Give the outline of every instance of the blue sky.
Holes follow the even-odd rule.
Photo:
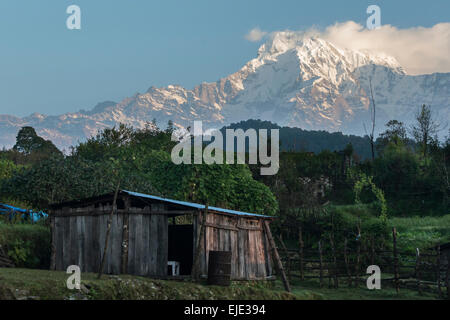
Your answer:
[[[247,41],[244,36],[255,27],[268,31],[289,29],[300,30],[312,27],[324,28],[335,23],[351,20],[364,25],[367,18],[366,9],[371,3],[381,6],[382,24],[390,24],[399,28],[408,28],[416,26],[430,27],[440,22],[448,22],[450,14],[450,0],[413,1],[315,0],[306,1],[296,0],[226,0],[155,1],[67,0],[1,0],[0,5],[0,114],[10,114],[23,116],[36,112],[47,114],[58,114],[92,108],[96,103],[106,100],[118,101],[137,92],[144,92],[151,86],[165,86],[169,84],[178,84],[190,88],[204,81],[214,81],[236,71],[255,56],[260,43]],[[80,6],[82,14],[82,30],[68,30],[66,26],[66,8],[73,3]]]

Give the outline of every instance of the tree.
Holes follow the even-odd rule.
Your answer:
[[[372,83],[370,78],[369,81],[370,90],[371,98],[370,108],[371,122],[371,132],[367,133],[367,129],[364,123],[364,128],[368,136],[370,140],[370,143],[372,160],[373,162],[375,158],[374,141],[374,137],[376,121],[376,106],[373,94]]]
[[[408,139],[406,129],[403,123],[399,121],[395,120],[391,120],[386,123],[386,130],[382,133],[381,133],[376,142],[376,146],[378,153],[382,153],[385,148],[391,143],[397,146],[405,145]]]
[[[389,120],[386,125],[387,129],[382,133],[381,133],[379,138],[384,139],[388,142],[392,142],[398,145],[402,142],[406,140],[407,138],[406,128],[404,126],[403,122],[400,122],[396,120]]]
[[[416,114],[415,118],[416,122],[411,128],[411,132],[413,137],[417,144],[419,144],[424,158],[428,156],[428,149],[430,144],[435,138],[439,129],[439,125],[433,118],[431,107],[424,104]]]
[[[17,135],[16,139],[16,143],[13,148],[12,151],[23,155],[23,160],[25,163],[32,164],[53,157],[62,157],[63,155],[61,151],[49,140],[46,140],[39,136],[37,134],[34,128],[29,126],[25,126],[20,129]]]

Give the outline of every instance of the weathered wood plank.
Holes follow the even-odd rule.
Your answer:
[[[157,275],[157,267],[158,245],[158,217],[155,215],[151,215],[150,224],[151,222],[150,229],[150,241],[149,262],[149,275]]]
[[[142,270],[141,270],[143,275],[148,275],[149,273],[149,268],[150,246],[150,216],[146,215],[143,215],[142,218]]]
[[[84,231],[83,227],[84,223],[84,217],[76,217],[74,222],[76,227],[76,236],[77,240],[76,244],[77,248],[77,263],[80,268],[82,272],[85,272],[85,263],[83,255],[84,255]]]
[[[135,271],[137,275],[143,275],[142,260],[142,250],[143,246],[142,241],[142,216],[141,214],[137,214],[132,216],[133,221],[134,219],[135,235],[135,239],[136,243],[134,247],[134,255]]]
[[[62,270],[66,270],[67,268],[70,264],[70,247],[71,247],[70,243],[71,239],[70,232],[70,217],[64,217],[63,220],[64,229],[63,240],[64,238],[63,245],[63,257]]]
[[[63,270],[64,260],[64,238],[65,232],[64,219],[66,218],[55,217],[55,227],[56,241],[55,245],[56,251],[55,262],[55,266],[56,270]]]
[[[161,276],[167,276],[168,249],[168,217],[165,215],[159,215],[159,242],[161,250],[160,249],[159,256],[159,270],[158,275]]]
[[[79,265],[80,263],[78,260],[78,239],[77,226],[77,222],[78,218],[75,216],[69,218],[70,222],[70,228],[71,232],[70,241],[70,253],[69,264],[72,265]]]
[[[91,223],[92,243],[92,247],[91,264],[92,272],[98,272],[100,267],[101,255],[101,240],[99,228],[99,217],[95,216],[91,217]]]

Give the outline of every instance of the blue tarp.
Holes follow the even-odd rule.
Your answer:
[[[205,209],[205,205],[196,203],[189,202],[170,199],[140,193],[124,190],[120,190],[132,196],[152,199],[166,202],[190,207],[198,209]],[[209,206],[208,208],[215,211],[227,213],[235,215],[251,216],[267,218],[274,218],[271,216],[263,215],[259,214],[244,212],[233,210]]]
[[[16,215],[20,215],[21,219],[26,221],[31,219],[32,222],[36,222],[40,220],[42,218],[47,218],[48,216],[47,214],[41,211],[37,212],[16,207],[6,204],[4,204],[0,203],[0,215],[4,215],[2,214],[8,215],[9,219],[12,220]]]

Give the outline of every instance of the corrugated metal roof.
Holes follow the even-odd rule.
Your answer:
[[[176,204],[193,208],[198,209],[205,209],[205,205],[201,204],[182,201],[164,198],[156,196],[139,193],[125,190],[120,190],[132,196],[157,200],[166,202]],[[227,209],[212,206],[208,206],[208,209],[215,211],[220,212],[236,215],[240,215],[260,217],[267,218],[274,218],[271,216],[263,215],[259,214],[244,212]]]

